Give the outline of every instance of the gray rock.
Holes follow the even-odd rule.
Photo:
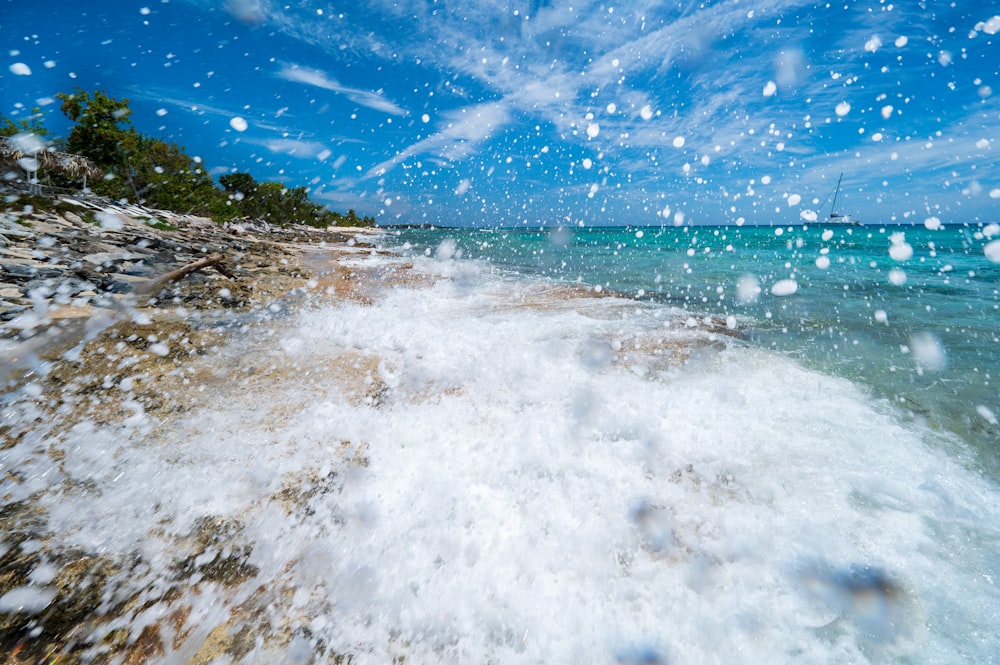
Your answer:
[[[96,265],[107,265],[131,261],[138,261],[147,257],[143,254],[124,251],[108,251],[89,254],[82,257],[84,261]]]
[[[69,211],[65,211],[62,216],[65,220],[75,225],[82,225],[87,224],[81,217],[74,213]]]
[[[0,249],[0,256],[1,254],[0,263],[10,258],[34,261],[39,259],[39,257],[35,255],[35,251],[22,247],[9,247]]]
[[[0,262],[0,267],[9,275],[18,278],[34,279],[38,278],[57,277],[63,274],[67,266],[63,265],[45,263],[40,261],[23,259],[6,259]]]
[[[25,293],[29,292],[34,289],[45,288],[51,291],[51,297],[66,299],[71,298],[82,292],[88,291],[92,291],[97,288],[93,282],[81,279],[70,274],[62,276],[62,278],[51,278],[39,280],[33,280],[24,285],[23,289]]]
[[[10,321],[22,313],[29,309],[29,307],[24,305],[20,305],[8,302],[0,301],[0,320],[5,321]]]
[[[34,237],[34,233],[26,229],[0,225],[0,235],[10,238],[30,238]]]

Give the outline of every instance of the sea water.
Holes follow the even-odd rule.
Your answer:
[[[999,252],[1000,227],[924,225],[868,227],[820,224],[812,226],[764,227],[695,227],[456,231],[407,230],[404,242],[425,250],[446,236],[456,243],[455,252],[527,275],[543,275],[556,280],[584,283],[645,302],[673,304],[696,316],[735,317],[742,336],[756,346],[773,349],[819,371],[848,378],[864,387],[872,397],[897,402],[905,416],[958,435],[976,457],[978,467],[994,479],[1000,478],[1000,387],[993,377],[1000,369],[1000,264],[991,252]]]
[[[0,458],[25,481],[5,484],[5,502],[41,497],[48,536],[68,550],[100,553],[134,563],[119,584],[142,597],[135,610],[94,629],[142,631],[185,609],[188,640],[168,641],[160,661],[187,663],[213,627],[257,637],[217,662],[327,662],[504,663],[931,663],[996,662],[1000,649],[1000,502],[996,473],[997,268],[983,228],[895,229],[407,230],[387,233],[381,244],[401,256],[359,254],[343,262],[371,283],[365,297],[331,303],[320,297],[287,318],[240,332],[234,344],[205,359],[226,379],[208,386],[199,408],[156,423],[137,406],[129,422],[48,433],[41,422]],[[209,516],[240,523],[239,542],[224,546],[246,554],[254,575],[234,588],[204,580],[193,590],[170,593],[185,536]],[[45,574],[38,588],[17,591],[44,607]],[[409,278],[378,283],[380,271],[404,270]],[[6,416],[31,410],[15,401]]]

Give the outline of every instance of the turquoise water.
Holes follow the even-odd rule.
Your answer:
[[[994,479],[1000,478],[1000,394],[995,376],[1000,368],[1000,265],[989,260],[983,250],[991,242],[994,229],[970,226],[810,227],[701,227],[504,230],[406,229],[397,238],[415,253],[435,253],[444,240],[458,258],[480,260],[523,275],[584,284],[644,301],[680,307],[696,317],[728,318],[747,342],[787,354],[808,367],[847,378],[864,387],[873,399],[891,401],[903,417],[958,436],[968,464]]]

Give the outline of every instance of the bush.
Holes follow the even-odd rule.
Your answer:
[[[115,199],[126,199],[149,207],[187,213],[205,214],[220,222],[241,217],[261,219],[276,225],[297,224],[321,227],[335,225],[374,226],[374,218],[358,218],[352,209],[346,216],[333,212],[309,200],[307,188],[288,188],[280,183],[255,181],[248,173],[234,173],[220,177],[221,190],[215,186],[207,171],[184,152],[184,147],[140,134],[131,124],[128,99],[117,100],[100,91],[91,94],[78,88],[76,93],[58,95],[63,113],[75,123],[66,143],[67,150],[88,157],[108,174],[103,181],[92,183],[93,192]]]

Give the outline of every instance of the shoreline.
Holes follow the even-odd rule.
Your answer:
[[[81,199],[64,197],[51,200],[51,209],[0,212],[0,380],[28,359],[97,334],[94,327],[106,327],[130,318],[187,317],[189,313],[240,316],[264,309],[305,285],[323,266],[304,258],[306,249],[322,249],[332,254],[376,250],[364,237],[382,233],[368,228],[334,227],[324,229],[247,223],[220,225],[205,218],[108,203],[102,207]]]
[[[111,205],[90,222],[63,202],[54,209],[0,213],[0,378],[3,382],[4,419],[0,423],[0,605],[0,647],[4,665],[32,663],[56,654],[61,662],[145,662],[165,655],[158,631],[115,630],[94,642],[93,630],[134,614],[146,591],[104,608],[100,596],[104,588],[122,588],[129,560],[110,551],[68,549],[48,524],[46,495],[88,491],[66,466],[75,453],[65,441],[81,428],[118,438],[117,444],[148,445],[212,399],[244,399],[250,386],[269,387],[271,353],[254,353],[280,346],[272,328],[302,305],[366,299],[366,278],[342,260],[382,253],[371,241],[382,232],[363,228],[276,228],[254,224],[219,225],[209,220],[148,211],[149,217]],[[223,517],[207,521],[175,548],[184,565],[173,573],[175,594],[197,593],[197,578],[211,579],[226,589],[245,581],[249,565],[230,557],[201,562],[209,545],[233,538],[233,525]],[[26,469],[45,460],[63,480],[44,488]],[[240,335],[251,344],[232,366],[216,369],[220,351],[240,342]],[[207,662],[207,652],[220,653],[232,645],[214,633],[206,638],[192,662]],[[184,620],[173,616],[164,627],[167,634]],[[39,570],[51,571],[51,580],[36,579]]]
[[[52,201],[57,209],[0,213],[0,381],[4,403],[37,402],[41,411],[67,430],[89,420],[100,426],[127,420],[137,407],[154,419],[190,407],[197,398],[184,388],[196,362],[231,343],[242,329],[273,323],[303,305],[365,299],[370,284],[342,264],[343,258],[383,253],[370,241],[383,234],[380,230],[354,227],[275,227],[258,223],[218,224],[205,218],[112,204],[98,211],[96,219],[85,219],[66,206],[91,209],[68,197]],[[0,452],[15,445],[41,420],[31,416],[0,423]],[[124,385],[125,400],[79,397],[86,394],[99,396]]]
[[[529,619],[535,607],[557,615],[567,593],[600,599],[585,612],[627,617],[649,635],[659,635],[650,610],[663,602],[698,613],[689,625],[699,628],[737,601],[773,624],[797,626],[797,613],[754,598],[763,577],[794,600],[801,581],[784,576],[767,552],[799,552],[802,534],[839,533],[838,523],[864,517],[886,554],[872,554],[866,537],[847,532],[832,543],[846,555],[803,572],[830,593],[874,593],[894,621],[882,634],[889,648],[909,648],[912,627],[923,625],[913,567],[942,561],[913,555],[922,538],[885,513],[866,514],[854,496],[881,500],[883,486],[898,487],[922,468],[956,470],[951,461],[913,444],[913,434],[843,381],[823,377],[765,352],[742,353],[726,333],[680,312],[576,285],[479,273],[474,265],[387,254],[358,236],[341,244],[301,243],[276,260],[300,280],[280,297],[240,310],[219,306],[219,290],[231,281],[209,266],[186,274],[149,308],[140,308],[87,343],[77,358],[65,357],[27,379],[5,408],[5,422],[23,428],[13,446],[0,448],[0,643],[9,665],[39,662],[166,663],[425,660],[453,635],[502,662],[509,641],[494,642],[489,626]],[[864,449],[873,428],[903,463],[873,470]],[[518,629],[525,654],[556,661],[567,652]],[[531,583],[556,571],[564,588],[537,596]],[[598,616],[588,628],[590,652],[607,652]],[[937,498],[916,492],[916,516],[936,515]],[[552,633],[581,639],[576,616],[552,626]],[[442,599],[457,586],[454,605],[469,621],[458,628]],[[490,582],[499,570],[517,575],[507,591]],[[656,585],[656,605],[637,607],[634,600]],[[801,497],[817,495],[827,514],[805,509]],[[980,485],[955,489],[959,506]],[[865,617],[845,613],[844,625],[863,624]],[[271,274],[247,259],[251,277]],[[945,573],[960,582],[967,578],[945,564]],[[725,648],[749,644],[737,634]],[[503,340],[484,354],[483,340]],[[855,561],[876,577],[856,575]],[[693,659],[712,651],[695,645]]]
[[[259,639],[263,650],[281,654],[295,633],[292,624],[267,625],[266,608],[277,607],[294,617],[294,590],[281,586],[285,573],[270,581],[252,562],[251,553],[270,544],[250,539],[249,514],[210,508],[194,523],[175,517],[151,522],[147,538],[160,544],[151,555],[141,542],[120,542],[106,514],[93,513],[103,494],[142,477],[159,484],[164,478],[146,465],[183,460],[197,475],[218,474],[220,487],[254,471],[255,460],[218,460],[196,445],[222,408],[229,412],[238,437],[295,432],[294,423],[333,389],[349,408],[381,409],[395,399],[430,400],[430,394],[392,396],[396,360],[371,349],[354,347],[317,349],[306,355],[285,346],[281,328],[302,308],[350,302],[365,308],[393,285],[418,286],[434,279],[369,242],[383,232],[360,229],[274,229],[220,227],[199,218],[170,218],[171,230],[154,228],[145,220],[117,212],[95,225],[67,212],[32,211],[21,215],[4,214],[2,265],[29,265],[37,271],[12,287],[30,304],[0,324],[5,418],[0,427],[0,634],[4,665],[28,664],[56,654],[64,662],[147,662],[179,657],[179,662],[204,663],[220,657],[238,658]],[[316,496],[335,491],[345,481],[335,473],[325,475],[321,468],[284,476],[279,487],[269,486],[248,501],[259,510],[276,510],[295,520],[308,518]],[[508,303],[513,308],[550,309],[599,294],[577,287],[558,287],[532,298]],[[368,466],[367,440],[328,441],[327,455],[348,470]],[[188,501],[207,489],[175,486],[151,490],[156,502]],[[68,542],[58,525],[68,517],[98,538],[90,546]],[[212,619],[196,613],[206,597],[218,603],[220,615]],[[444,395],[461,395],[461,385],[447,385]],[[156,507],[134,506],[152,518]],[[221,269],[209,259],[221,254]],[[182,271],[175,281],[163,277]]]

